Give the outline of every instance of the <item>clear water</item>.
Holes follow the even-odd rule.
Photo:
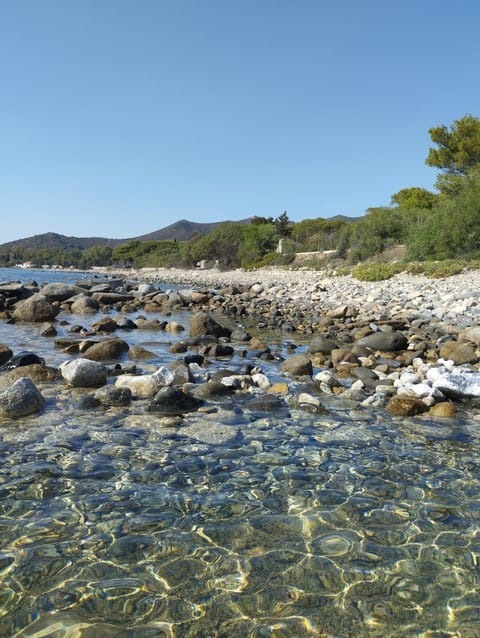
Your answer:
[[[474,414],[453,420],[399,419],[332,401],[327,415],[312,415],[292,410],[268,415],[248,412],[237,403],[216,404],[213,411],[190,414],[175,422],[144,412],[141,402],[107,411],[79,412],[57,385],[46,391],[47,409],[40,415],[13,422],[0,422],[0,636],[96,638],[119,637],[339,637],[480,636],[480,426]],[[49,364],[60,355],[35,335],[16,326],[17,340],[37,351],[41,340]],[[166,355],[166,344],[158,346],[160,361]],[[10,343],[0,326],[0,341]]]

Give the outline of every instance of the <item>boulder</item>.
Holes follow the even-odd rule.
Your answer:
[[[189,333],[191,338],[200,336],[211,335],[217,338],[222,337],[230,338],[231,330],[221,325],[207,313],[199,312],[194,314],[191,318],[189,326]]]
[[[49,383],[57,380],[61,378],[59,370],[40,363],[34,363],[30,365],[21,366],[10,370],[0,375],[0,388],[7,388],[20,378],[27,377],[31,379],[35,384],[40,383]]]
[[[302,376],[306,375],[311,376],[313,372],[312,362],[308,354],[297,354],[291,356],[281,363],[281,371],[284,373],[290,374],[293,376]]]
[[[65,381],[71,385],[77,387],[99,387],[106,384],[108,371],[106,366],[99,362],[84,358],[77,359],[64,362],[60,367],[60,371]]]
[[[99,308],[99,304],[98,301],[83,293],[76,297],[70,307],[71,313],[84,315],[91,314],[96,314]]]
[[[364,346],[373,350],[377,350],[387,352],[392,352],[404,350],[408,347],[408,341],[406,337],[403,333],[397,331],[385,332],[379,331],[361,338],[357,341],[357,345]]]
[[[337,344],[333,340],[326,337],[321,336],[317,336],[313,338],[308,347],[308,352],[313,354],[316,353],[330,354],[333,349],[337,348]]]
[[[96,361],[113,361],[121,358],[123,354],[129,350],[129,346],[124,340],[117,338],[111,338],[95,343],[86,349],[83,353],[85,358]]]
[[[43,408],[45,403],[43,396],[31,380],[27,377],[21,377],[8,388],[0,393],[0,415],[9,418],[16,418],[37,412]]]
[[[148,407],[148,411],[158,413],[164,416],[169,416],[182,415],[185,413],[198,410],[204,403],[204,401],[189,394],[176,385],[163,388],[157,392],[152,401]]]
[[[62,302],[76,295],[84,294],[84,289],[78,286],[73,285],[64,283],[50,283],[41,288],[41,294],[46,296],[50,301],[58,301]]]
[[[46,296],[39,293],[36,293],[30,297],[17,303],[13,315],[14,321],[37,322],[44,322],[53,320],[60,310],[58,306],[54,306]]]

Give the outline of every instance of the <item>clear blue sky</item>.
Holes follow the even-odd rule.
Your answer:
[[[390,196],[405,186],[433,187],[437,172],[423,164],[430,145],[428,129],[441,124],[448,125],[465,114],[480,115],[480,48],[478,42],[480,5],[477,0],[452,2],[445,0],[180,0],[0,0],[0,243],[49,231],[67,235],[124,238],[146,234],[184,218],[198,222],[243,219],[252,215],[275,217],[286,210],[291,220],[339,215],[360,216],[370,207],[390,204]]]

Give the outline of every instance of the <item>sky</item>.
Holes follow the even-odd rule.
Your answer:
[[[254,216],[276,217],[286,211],[292,221],[338,215],[360,217],[370,207],[391,205],[391,195],[412,185],[433,189],[437,171],[424,163],[431,144],[429,128],[448,125],[468,113],[480,117],[480,49],[478,39],[480,4],[475,0],[401,0],[113,0],[0,0],[0,243],[48,232],[80,237],[130,238],[149,233],[184,219],[196,222],[239,220]]]

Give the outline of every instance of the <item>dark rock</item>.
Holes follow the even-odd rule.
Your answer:
[[[23,351],[13,356],[3,365],[1,369],[6,370],[10,370],[18,367],[31,365],[32,364],[43,364],[45,363],[44,359],[32,352]]]
[[[394,352],[407,349],[408,344],[408,340],[404,334],[396,331],[388,332],[381,332],[379,331],[361,338],[357,341],[357,345],[364,346],[376,350],[387,352]]]
[[[13,355],[13,353],[11,349],[7,346],[3,344],[0,344],[0,366],[3,366]]]
[[[195,387],[191,390],[191,394],[197,398],[202,399],[208,399],[210,400],[221,399],[234,393],[234,389],[232,386],[228,386],[218,381],[211,380]]]
[[[116,406],[126,406],[130,404],[132,399],[132,391],[128,388],[124,388],[111,385],[106,385],[95,391],[93,395],[95,399],[105,407]]]
[[[48,322],[44,324],[43,324],[41,328],[41,336],[48,337],[53,337],[57,335],[57,329],[52,323]]]
[[[205,402],[185,392],[177,386],[169,386],[163,388],[156,394],[148,407],[148,411],[158,413],[165,416],[170,416],[181,415],[185,413],[198,410]]]

